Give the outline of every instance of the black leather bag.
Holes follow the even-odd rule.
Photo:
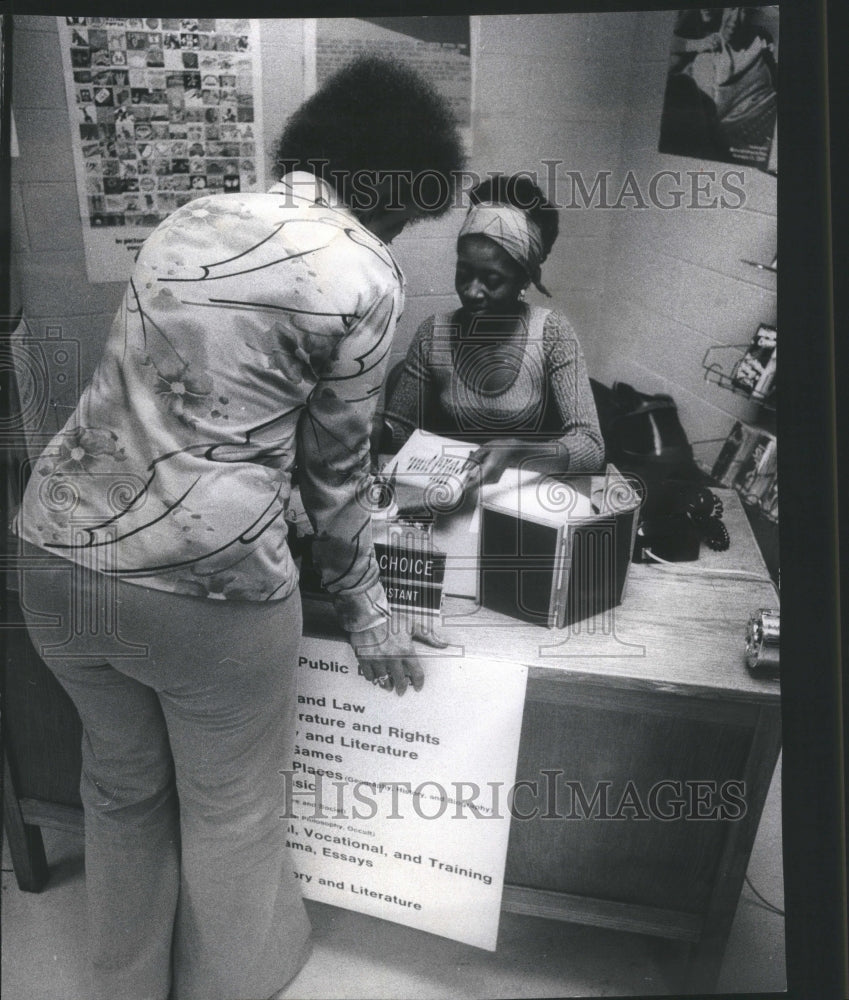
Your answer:
[[[708,480],[694,462],[692,448],[680,420],[674,399],[668,394],[645,395],[626,383],[615,382],[611,389],[592,379],[591,382],[607,457],[620,471],[634,474],[644,485],[643,517],[651,516],[670,480],[702,484]]]

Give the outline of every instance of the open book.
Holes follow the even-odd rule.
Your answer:
[[[423,511],[439,514],[454,510],[462,505],[465,489],[476,466],[468,457],[477,449],[475,444],[462,442],[416,429],[397,454],[391,458],[382,471],[381,477],[392,489],[400,513]]]

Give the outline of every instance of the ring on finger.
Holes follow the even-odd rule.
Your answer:
[[[384,688],[391,684],[391,679],[388,675],[383,675],[377,678],[377,682],[381,688]]]

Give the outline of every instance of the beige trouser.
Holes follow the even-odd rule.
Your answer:
[[[81,787],[86,829],[86,879],[93,979],[91,996],[100,1000],[256,1000],[269,997],[296,974],[308,955],[310,927],[286,848],[281,770],[291,767],[295,729],[296,695],[294,687],[301,618],[299,594],[270,603],[220,601],[171,594],[109,580],[27,546],[21,572],[21,600],[34,644],[78,709],[84,728]]]

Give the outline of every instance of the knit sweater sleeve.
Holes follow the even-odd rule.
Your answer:
[[[543,332],[543,344],[546,367],[547,388],[562,422],[563,433],[560,439],[569,452],[569,471],[576,472],[596,471],[603,466],[605,452],[592,391],[583,354],[575,332],[569,321],[562,313],[551,311],[545,321]]]
[[[409,347],[399,376],[386,401],[385,420],[391,431],[394,445],[399,448],[416,428],[422,427],[425,409],[431,394],[430,348],[432,340],[435,316],[430,316],[420,324]]]

